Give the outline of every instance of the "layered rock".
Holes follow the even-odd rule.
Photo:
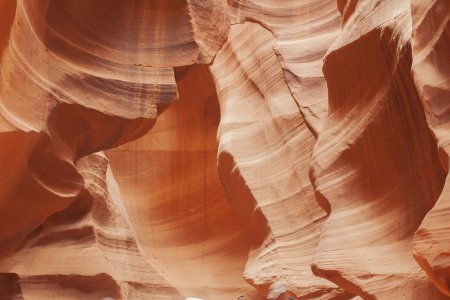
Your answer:
[[[449,68],[450,64],[450,4],[446,1],[412,1],[412,11],[413,33],[412,45],[413,59],[413,73],[420,97],[423,102],[428,123],[438,144],[442,167],[448,172],[449,168],[449,151],[450,131],[448,98],[450,97],[450,90],[449,86],[450,74]],[[450,225],[448,221],[450,216],[450,201],[449,180],[447,176],[443,190],[436,204],[426,216],[414,237],[414,256],[421,267],[426,271],[437,287],[450,297]]]
[[[176,69],[179,95],[179,99],[159,116],[155,126],[143,138],[106,152],[117,180],[137,241],[150,262],[168,282],[177,287],[182,294],[209,299],[233,299],[242,295],[246,298],[257,299],[255,291],[242,280],[242,274],[249,247],[249,243],[241,224],[226,198],[216,168],[217,152],[216,133],[220,115],[215,89],[207,68],[203,66]]]
[[[79,160],[76,167],[84,180],[84,187],[77,200],[66,209],[51,216],[31,233],[15,254],[3,260],[0,270],[8,274],[18,274],[23,298],[42,299],[54,298],[63,299],[77,299],[81,297],[91,299],[99,299],[104,297],[132,299],[136,297],[148,298],[156,295],[160,299],[172,299],[181,297],[149,264],[139,250],[129,224],[117,184],[112,174],[105,156],[100,153],[90,155]]]
[[[327,115],[327,92],[325,80],[322,72],[323,58],[329,46],[337,36],[341,23],[335,0],[325,0],[313,1],[297,0],[293,1],[287,0],[231,0],[229,2],[233,23],[238,23],[246,21],[258,23],[272,32],[275,38],[274,48],[282,65],[285,79],[294,98],[298,104],[308,126],[315,136],[322,127]]]
[[[0,167],[2,174],[0,185],[0,299],[421,299],[447,299],[450,295],[450,245],[448,173],[449,22],[450,6],[447,0],[317,0],[151,0],[5,0],[0,2]]]
[[[409,40],[411,30],[410,1],[359,1],[352,16],[344,15],[344,19],[348,18],[339,36],[327,53],[323,69],[329,91],[329,114],[325,127],[320,133],[313,154],[311,177],[316,193],[316,198],[330,215],[324,226],[312,265],[315,274],[330,280],[349,291],[368,299],[436,299],[443,298],[412,258],[412,238],[426,213],[431,209],[441,191],[445,173],[439,162],[438,153],[426,122],[423,110],[410,73],[412,60]]]
[[[7,297],[21,293],[24,298],[80,298],[82,294],[93,299],[104,297],[178,299],[183,296],[149,264],[147,257],[142,256],[129,223],[117,185],[107,168],[106,159],[96,156],[85,165],[83,157],[99,150],[114,147],[141,136],[153,126],[157,113],[178,97],[173,67],[210,62],[226,37],[230,25],[226,4],[221,1],[213,1],[207,4],[197,1],[135,1],[132,5],[125,1],[29,1],[2,1],[0,90],[1,102],[1,162],[7,173],[7,179],[2,184],[0,245],[2,280],[13,287],[7,289]],[[177,34],[169,38],[169,31]]]
[[[314,193],[308,177],[310,155],[315,139],[308,129],[283,77],[283,72],[273,49],[274,39],[271,33],[259,25],[251,23],[240,25],[233,25],[229,36],[229,40],[218,54],[211,68],[216,82],[221,112],[221,122],[219,128],[219,152],[218,163],[219,171],[229,199],[252,238],[252,247],[246,267],[244,277],[270,299],[289,294],[300,297],[331,298],[344,292],[326,281],[314,278],[309,267],[315,249],[322,224],[326,217],[325,212],[321,210],[314,198]],[[246,36],[246,40],[240,40],[238,36]]]

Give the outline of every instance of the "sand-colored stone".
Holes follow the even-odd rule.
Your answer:
[[[47,299],[263,300],[335,299],[428,300],[450,299],[450,185],[448,180],[450,144],[450,3],[443,0],[0,0],[0,299]]]

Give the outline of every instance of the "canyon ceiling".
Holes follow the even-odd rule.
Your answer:
[[[0,299],[177,299],[231,300],[264,299],[410,299],[419,300],[450,299],[450,182],[448,178],[450,146],[450,0],[0,0]]]

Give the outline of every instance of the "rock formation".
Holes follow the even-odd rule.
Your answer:
[[[449,108],[450,94],[450,3],[446,0],[1,0],[0,5],[0,249],[0,299],[415,299],[450,299],[450,184],[448,179],[450,144]]]
[[[413,34],[412,42],[413,60],[413,73],[419,95],[423,103],[425,114],[439,151],[441,165],[447,174],[449,167],[449,132],[448,105],[445,100],[450,96],[450,20],[450,3],[443,1],[412,1],[412,12]],[[450,212],[449,185],[447,177],[442,191],[435,205],[425,217],[414,236],[413,244],[414,256],[419,264],[438,288],[448,296],[450,296],[450,227],[448,220]]]

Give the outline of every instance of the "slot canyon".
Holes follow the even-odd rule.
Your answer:
[[[0,0],[0,300],[135,300],[296,300],[317,299],[450,300],[450,107],[450,0]]]

